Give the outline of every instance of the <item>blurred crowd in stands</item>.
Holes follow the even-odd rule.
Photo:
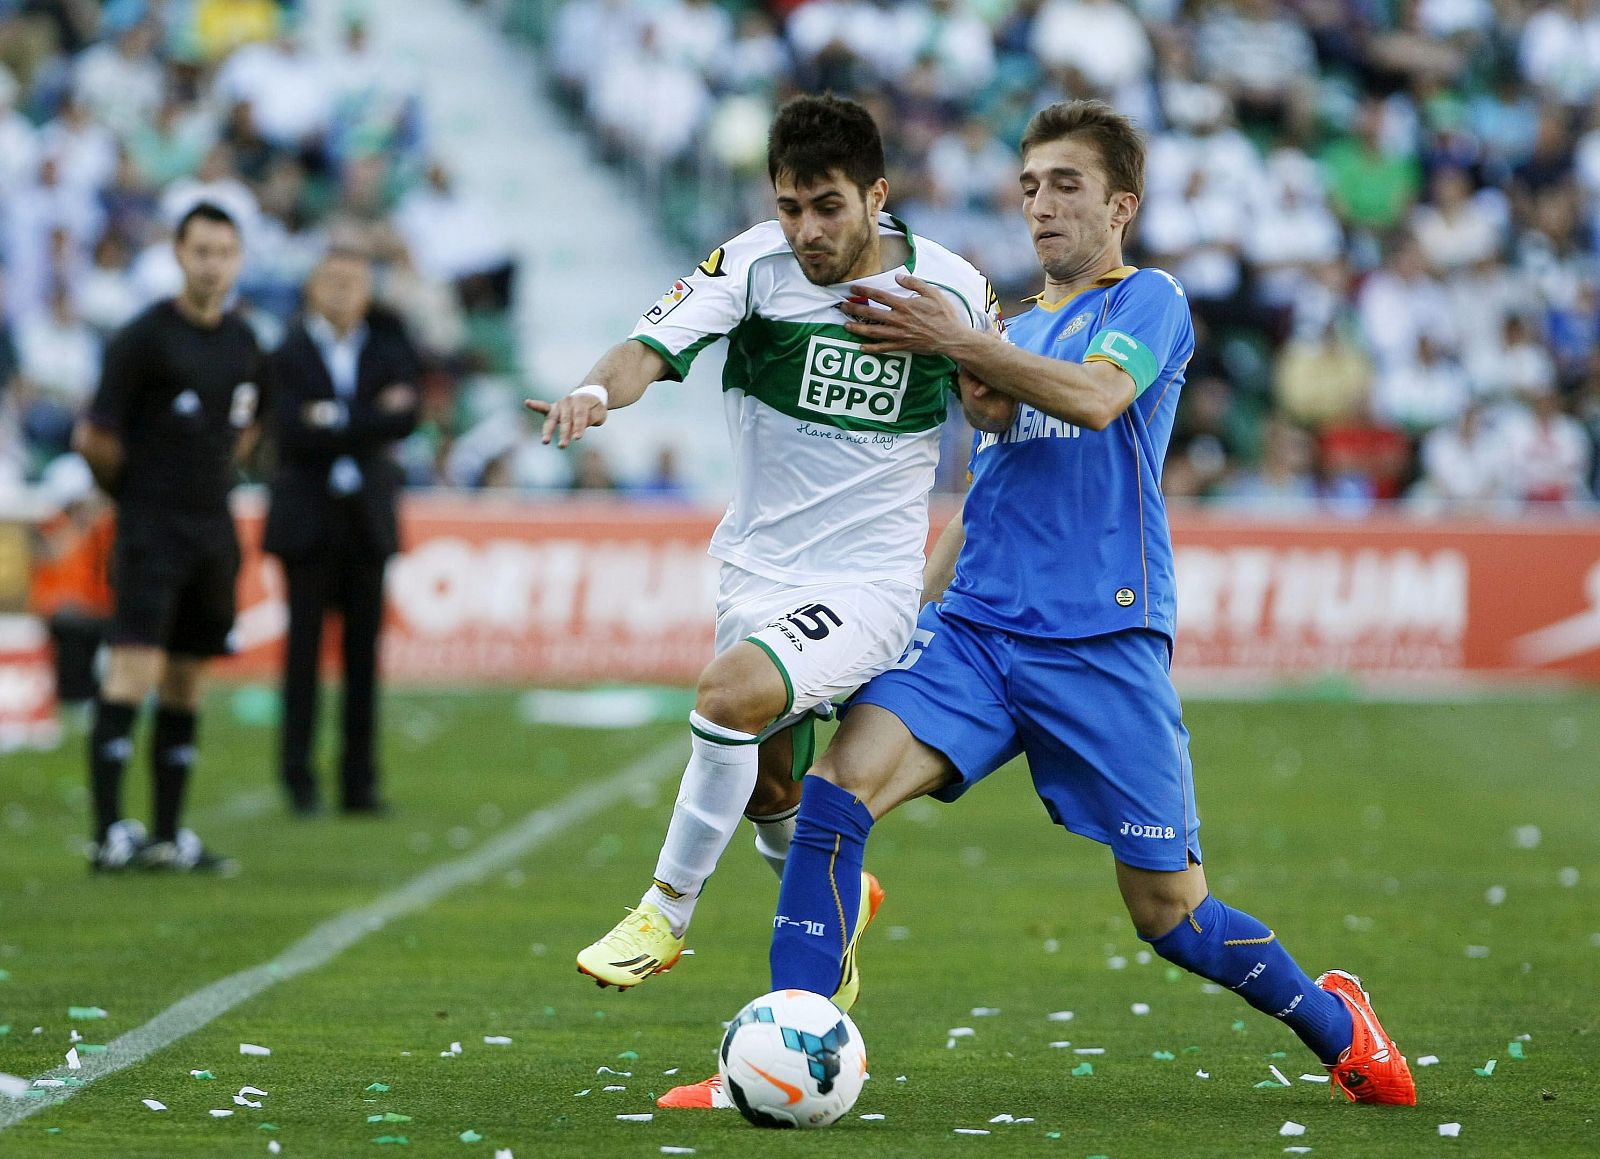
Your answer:
[[[329,245],[356,247],[376,261],[379,302],[401,315],[426,359],[425,422],[402,450],[411,483],[480,486],[496,467],[493,457],[457,438],[480,423],[475,407],[485,393],[518,395],[521,360],[510,310],[517,263],[495,215],[458,188],[428,141],[418,81],[402,60],[378,57],[360,6],[344,8],[337,44],[313,45],[299,4],[281,0],[0,0],[0,497],[36,480],[86,478],[81,471],[48,471],[67,448],[71,427],[96,387],[106,337],[149,303],[177,291],[181,279],[169,244],[176,219],[200,199],[215,201],[239,219],[247,247],[239,302],[266,348],[272,349],[298,305],[306,274]]]
[[[916,230],[959,249],[991,277],[1014,312],[1041,282],[1019,211],[1016,147],[1030,113],[1056,98],[1100,96],[1135,116],[1150,135],[1147,186],[1129,257],[1170,270],[1187,286],[1200,336],[1165,473],[1168,493],[1291,514],[1314,510],[1356,514],[1398,498],[1425,509],[1585,509],[1595,496],[1600,409],[1600,2],[1592,0],[620,0],[500,0],[510,26],[534,33],[559,97],[608,162],[627,168],[685,248],[707,249],[771,212],[763,149],[770,113],[790,93],[828,89],[864,100],[886,130],[892,208]]]

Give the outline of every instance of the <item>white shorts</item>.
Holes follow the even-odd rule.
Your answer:
[[[921,589],[899,581],[851,582],[795,585],[761,577],[725,562],[719,576],[715,648],[718,655],[746,638],[766,652],[780,669],[791,701],[781,716],[803,711],[855,689],[888,668],[903,654],[915,627]]]

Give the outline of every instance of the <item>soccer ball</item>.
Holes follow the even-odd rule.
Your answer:
[[[807,991],[791,989],[765,994],[746,1005],[728,1026],[720,1047],[720,1070],[724,1087],[744,1117],[755,1126],[774,1128],[821,1128],[833,1123],[853,1108],[867,1074],[867,1059],[860,1033],[852,1020],[828,999]]]

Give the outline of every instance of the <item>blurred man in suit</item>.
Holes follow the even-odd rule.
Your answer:
[[[341,766],[341,805],[346,814],[381,814],[387,808],[379,793],[374,737],[379,630],[382,621],[385,563],[398,549],[397,493],[402,479],[392,449],[416,427],[419,359],[397,318],[372,307],[372,274],[364,254],[337,248],[326,255],[307,282],[304,311],[272,358],[273,420],[279,459],[262,546],[280,559],[286,580],[289,621],[284,681],[280,768],[291,811],[305,816],[321,809],[313,761],[323,620],[330,608],[341,612],[344,684]]]

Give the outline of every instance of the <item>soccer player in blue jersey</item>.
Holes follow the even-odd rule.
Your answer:
[[[1011,322],[1007,342],[967,329],[931,285],[901,275],[910,299],[856,286],[862,304],[846,307],[868,353],[912,352],[945,355],[962,367],[962,401],[978,430],[966,503],[928,559],[923,610],[913,641],[896,666],[857,693],[833,745],[805,780],[801,812],[783,880],[771,951],[772,987],[833,993],[856,917],[863,849],[876,819],[923,793],[949,801],[1021,753],[1027,757],[1035,788],[1056,824],[1111,846],[1119,889],[1138,935],[1164,958],[1236,992],[1251,1006],[1286,1023],[1327,1066],[1335,1086],[1353,1101],[1414,1105],[1416,1090],[1405,1059],[1379,1024],[1358,978],[1337,970],[1312,981],[1264,923],[1211,895],[1202,866],[1186,729],[1169,671],[1175,620],[1173,550],[1159,479],[1194,335],[1184,289],[1166,272],[1124,265],[1121,246],[1143,190],[1144,142],[1130,121],[1099,101],[1053,104],[1033,117],[1022,143],[1022,204],[1046,281],[1033,309]]]

